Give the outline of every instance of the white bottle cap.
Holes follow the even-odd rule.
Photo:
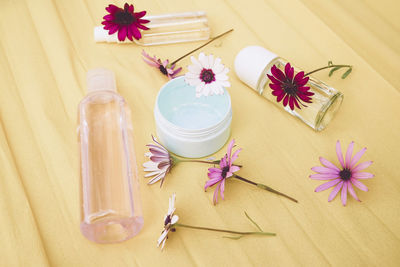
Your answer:
[[[115,78],[114,73],[110,70],[103,68],[95,68],[97,69],[92,69],[87,72],[87,92],[89,93],[95,91],[102,91],[106,90],[111,91],[117,91],[116,88]]]
[[[278,57],[277,55],[260,46],[247,46],[240,51],[237,55],[235,59],[234,65],[236,74],[239,78],[243,82],[255,90],[257,90],[257,84],[262,73],[267,65],[273,60]]]
[[[94,38],[95,42],[119,42],[118,38],[117,33],[115,33],[111,35],[107,32],[109,31],[103,29],[103,26],[96,26],[98,27],[94,27]]]

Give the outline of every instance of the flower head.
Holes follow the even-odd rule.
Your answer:
[[[233,139],[228,146],[227,154],[221,159],[219,168],[208,168],[209,173],[208,174],[209,180],[205,184],[205,191],[209,187],[214,186],[212,185],[218,184],[214,192],[213,200],[214,206],[218,200],[218,190],[223,200],[224,199],[225,179],[233,176],[233,173],[240,170],[240,167],[232,164],[238,157],[238,155],[241,149],[236,150],[232,156],[232,150],[236,141]]]
[[[273,90],[272,94],[277,97],[277,102],[283,101],[283,106],[285,107],[289,104],[290,109],[294,110],[295,106],[301,110],[299,103],[304,106],[306,106],[301,102],[312,103],[312,98],[310,97],[314,95],[314,93],[309,91],[311,87],[305,86],[310,78],[305,76],[303,71],[299,72],[294,76],[294,69],[288,62],[285,66],[285,74],[278,68],[274,65],[271,69],[272,75],[267,74],[267,75],[271,82],[269,85],[272,90]]]
[[[196,97],[214,95],[224,94],[224,87],[230,87],[230,83],[226,74],[229,72],[229,69],[224,66],[221,62],[221,58],[216,58],[214,59],[213,55],[206,56],[204,53],[200,53],[198,59],[192,56],[191,60],[193,64],[188,66],[188,71],[185,76],[185,82],[192,86],[196,86]]]
[[[166,175],[171,169],[173,165],[174,161],[167,149],[163,146],[152,136],[153,141],[157,144],[148,144],[149,150],[145,155],[151,160],[146,162],[143,165],[145,172],[150,172],[145,175],[145,177],[149,177],[153,176],[147,184],[153,184],[161,180],[160,188],[164,181]]]
[[[157,246],[160,247],[161,244],[161,250],[164,248],[166,240],[167,240],[169,231],[175,232],[174,224],[177,223],[178,219],[179,219],[178,215],[175,215],[174,213],[176,209],[175,208],[175,203],[176,195],[174,192],[173,194],[169,199],[169,208],[167,214],[164,218],[164,228],[157,242]]]
[[[171,79],[175,78],[178,73],[182,70],[182,67],[175,69],[175,64],[170,65],[168,59],[162,62],[161,59],[157,59],[154,55],[154,57],[149,56],[144,50],[142,52],[143,60],[149,65],[156,68],[164,75]]]
[[[109,13],[102,18],[104,19],[102,23],[104,25],[104,29],[109,31],[110,35],[118,32],[118,40],[123,41],[127,38],[133,42],[133,37],[137,40],[141,39],[141,34],[139,29],[148,30],[149,28],[143,25],[151,21],[143,19],[141,18],[146,15],[146,11],[134,12],[134,6],[127,3],[126,2],[123,9],[111,4],[105,9]]]
[[[345,158],[343,158],[340,142],[337,140],[336,149],[337,156],[341,166],[339,168],[325,158],[320,157],[320,162],[325,166],[318,166],[311,169],[318,173],[310,175],[310,178],[316,180],[331,180],[319,186],[315,190],[315,192],[319,192],[329,188],[334,187],[329,196],[327,201],[331,201],[335,198],[339,191],[341,191],[341,198],[343,206],[345,206],[347,202],[347,192],[349,192],[352,197],[358,201],[360,201],[352,187],[353,185],[363,191],[368,191],[368,188],[361,182],[358,180],[373,178],[373,174],[366,172],[361,172],[366,168],[372,164],[372,161],[367,161],[357,165],[357,163],[365,152],[367,148],[364,148],[358,152],[352,157],[354,145],[354,142],[351,142],[346,153]]]

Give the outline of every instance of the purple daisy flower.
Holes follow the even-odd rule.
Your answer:
[[[358,152],[352,157],[354,145],[354,142],[351,142],[347,150],[345,158],[343,158],[340,142],[337,140],[336,147],[336,153],[341,166],[341,168],[339,168],[325,158],[320,157],[320,162],[325,166],[319,166],[311,168],[314,171],[318,173],[308,176],[312,179],[317,180],[331,180],[319,186],[315,190],[316,193],[334,187],[328,198],[329,202],[333,200],[341,190],[341,198],[343,206],[345,206],[347,202],[347,192],[349,192],[352,197],[358,201],[360,201],[353,188],[353,185],[363,191],[368,191],[368,188],[359,180],[372,178],[375,176],[371,173],[361,171],[365,169],[373,163],[372,161],[368,161],[357,164],[360,159],[367,149],[364,148]]]
[[[225,180],[233,175],[233,173],[240,170],[240,167],[232,164],[238,157],[238,155],[241,149],[236,150],[232,156],[232,150],[234,146],[235,140],[233,139],[228,146],[227,154],[221,159],[219,168],[209,168],[208,171],[209,171],[208,175],[209,179],[205,185],[205,190],[210,187],[218,183],[218,184],[214,192],[213,200],[214,206],[218,200],[218,190],[223,200],[224,198]]]

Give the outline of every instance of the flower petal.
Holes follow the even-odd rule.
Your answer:
[[[351,179],[350,180],[354,186],[355,186],[361,190],[367,192],[368,190],[368,188],[362,183],[356,179],[353,178]]]
[[[231,155],[233,147],[235,143],[235,139],[232,139],[227,148],[228,166],[229,165],[231,165]]]
[[[132,33],[133,35],[136,40],[138,40],[142,37],[140,32],[137,27],[133,26],[131,27]]]
[[[213,69],[214,65],[214,57],[211,53],[208,57],[209,68],[212,69]]]
[[[342,180],[340,179],[336,179],[331,181],[330,181],[323,184],[319,186],[315,189],[315,192],[318,192],[323,191],[331,187],[332,187],[337,184]]]
[[[342,180],[340,183],[335,186],[335,187],[331,192],[328,198],[328,202],[332,201],[336,196],[342,187],[344,182]]]
[[[239,148],[239,149],[235,151],[231,159],[230,164],[230,165],[233,164],[234,161],[238,158],[239,154],[242,150],[242,148]]]
[[[166,175],[166,173],[160,173],[160,174],[154,177],[150,180],[149,180],[148,184],[150,184],[150,185],[155,183],[159,181],[160,180],[164,179]]]
[[[319,174],[313,174],[308,177],[315,180],[330,180],[338,178],[340,176],[337,174],[323,174],[317,173]]]
[[[295,68],[291,67],[290,63],[287,63],[285,66],[285,74],[287,78],[291,81],[293,80],[294,73],[294,69]]]
[[[322,164],[331,169],[337,170],[338,172],[341,170],[337,167],[332,163],[326,159],[322,157],[319,158],[319,159]]]
[[[361,201],[356,194],[353,188],[351,183],[347,183],[347,187],[348,191],[353,198],[360,202],[361,202]]]
[[[347,186],[348,182],[344,182],[341,192],[341,199],[343,206],[346,206],[347,200]]]
[[[219,183],[214,191],[213,200],[214,205],[216,205],[218,201],[218,192],[221,186],[221,182],[220,185]]]
[[[208,175],[209,178],[212,179],[221,179],[223,178],[221,173],[217,172],[209,172]]]
[[[370,166],[373,162],[374,161],[366,161],[368,162],[364,162],[359,164],[352,169],[352,173],[355,173],[364,169],[365,169]]]
[[[220,194],[222,199],[224,200],[224,196],[225,184],[225,179],[223,179],[220,185]]]
[[[145,178],[160,174],[161,173],[163,172],[159,170],[157,171],[155,171],[147,173],[144,175]]]
[[[200,63],[201,63],[202,68],[204,68],[208,69],[209,67],[208,61],[208,57],[202,52],[203,53],[200,53],[198,58]]]
[[[206,192],[207,188],[208,188],[213,186],[222,180],[223,180],[222,176],[218,177],[208,180],[205,184],[204,189]]]
[[[346,168],[350,168],[351,163],[351,159],[353,151],[354,146],[354,142],[352,141],[349,145],[346,153],[345,164]]]
[[[362,149],[358,152],[355,155],[352,159],[350,164],[350,168],[353,168],[357,162],[361,159],[362,155],[364,154],[367,149],[368,148],[364,148]]]
[[[165,241],[168,234],[169,230],[163,230],[163,231],[157,242],[158,242],[158,246],[157,244],[158,248],[162,242]]]
[[[283,101],[283,105],[286,107],[288,103],[289,99],[289,95],[286,95]]]
[[[374,174],[366,172],[358,172],[353,174],[352,173],[352,177],[358,179],[366,179],[373,178],[374,176]]]
[[[274,65],[271,69],[271,72],[274,77],[279,81],[282,82],[284,82],[286,78],[283,72]]]
[[[240,170],[240,167],[235,165],[234,165],[230,167],[229,172],[232,173],[236,172]]]
[[[289,105],[291,110],[294,110],[294,99],[296,99],[292,96],[290,96],[289,99]]]
[[[342,167],[345,168],[345,166],[343,157],[341,147],[339,139],[336,144],[336,151],[338,159]]]
[[[178,222],[179,218],[179,216],[177,215],[173,215],[171,219],[171,224],[174,224]]]
[[[118,32],[118,37],[119,41],[124,41],[126,39],[127,35],[127,27],[122,27]]]
[[[312,170],[319,173],[326,174],[333,174],[337,175],[339,174],[339,170],[329,168],[320,166],[317,166],[310,169]]]

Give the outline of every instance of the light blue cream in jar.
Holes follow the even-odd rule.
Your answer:
[[[207,156],[216,152],[225,144],[230,135],[230,126],[232,119],[231,99],[227,90],[224,90],[224,94],[220,95],[206,96],[196,97],[195,87],[186,84],[183,75],[168,82],[161,88],[156,100],[154,112],[157,134],[161,142],[169,151],[182,157],[197,158]]]

